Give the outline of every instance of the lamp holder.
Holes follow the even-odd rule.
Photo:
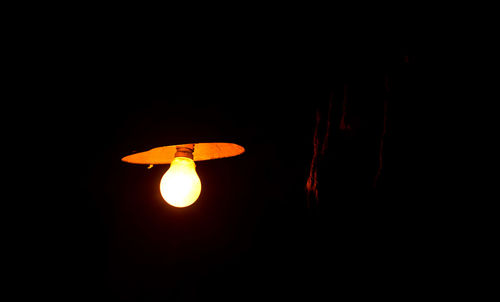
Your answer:
[[[194,145],[195,144],[186,144],[184,145],[180,145],[176,146],[176,152],[174,156],[177,157],[184,157],[188,158],[193,159]]]

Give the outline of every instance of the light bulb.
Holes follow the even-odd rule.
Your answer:
[[[192,159],[185,157],[175,157],[171,163],[170,167],[161,179],[160,186],[161,195],[166,202],[175,207],[187,207],[194,203],[199,197],[201,190],[201,183],[195,169],[196,165]]]

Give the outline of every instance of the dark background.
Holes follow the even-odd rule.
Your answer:
[[[328,47],[306,53],[290,44],[271,47],[239,44],[213,49],[209,47],[143,48],[102,41],[114,47],[70,45],[65,53],[54,78],[58,86],[57,99],[66,101],[43,103],[43,110],[52,112],[43,123],[56,133],[58,163],[51,166],[62,201],[48,219],[51,226],[37,246],[43,251],[39,278],[47,279],[46,272],[55,272],[42,290],[72,300],[77,298],[134,301],[188,301],[214,299],[241,300],[299,298],[311,300],[327,297],[404,297],[423,296],[439,284],[436,270],[431,274],[429,264],[435,252],[429,243],[440,236],[430,233],[432,203],[426,196],[432,185],[422,156],[426,127],[421,115],[428,107],[424,101],[424,59],[413,49],[402,47]],[[159,183],[168,166],[157,165],[150,169],[121,162],[123,156],[161,146],[184,142],[234,142],[246,148],[241,156],[197,163],[197,172],[202,182],[202,192],[197,202],[188,208],[174,208],[164,202],[159,191]],[[307,202],[305,187],[313,152],[313,139],[316,111],[321,114],[320,135],[324,136],[329,98],[333,104],[327,153],[319,161],[319,201]],[[377,169],[383,121],[384,98],[388,100],[387,127],[383,153],[383,170],[375,188],[373,182]],[[346,121],[351,127],[350,131],[339,129],[345,85],[347,89]]]

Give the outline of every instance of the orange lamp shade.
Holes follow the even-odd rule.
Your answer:
[[[147,151],[142,152],[129,155],[122,158],[122,161],[137,164],[170,164],[175,157],[177,147],[182,146],[194,145],[193,158],[194,161],[201,161],[236,156],[241,154],[246,150],[242,146],[232,143],[223,143],[215,142],[213,143],[199,143],[183,145],[173,145],[154,148]]]

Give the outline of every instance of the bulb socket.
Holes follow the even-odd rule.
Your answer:
[[[194,145],[195,144],[189,144],[185,145],[182,145],[176,146],[176,150],[177,150],[174,156],[177,157],[184,157],[188,158],[193,159]]]

